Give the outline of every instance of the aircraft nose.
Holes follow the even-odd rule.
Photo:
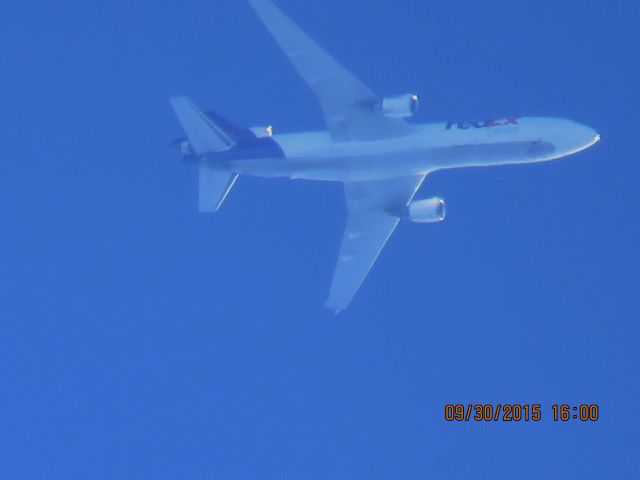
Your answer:
[[[584,127],[589,138],[595,142],[597,142],[601,140],[601,136],[600,135],[597,131],[590,127],[586,126],[584,126]]]
[[[583,151],[591,147],[600,141],[601,137],[595,130],[588,126],[569,120],[563,120],[559,125],[558,133],[553,142],[555,147],[555,151],[559,158],[575,154]]]
[[[585,125],[578,124],[578,128],[580,132],[581,142],[581,149],[586,149],[592,146],[601,141],[601,135],[595,130],[589,126]]]

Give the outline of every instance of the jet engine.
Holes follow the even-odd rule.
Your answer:
[[[385,116],[391,118],[408,118],[413,116],[417,110],[419,105],[419,98],[417,94],[406,94],[392,97],[387,97],[383,99],[380,105],[380,109]]]
[[[251,127],[250,129],[252,133],[256,135],[256,137],[260,138],[271,137],[273,136],[273,125],[269,125],[265,127]]]
[[[185,140],[181,142],[180,141],[179,147],[182,153],[186,155],[194,153],[191,145],[189,141]]]
[[[189,155],[194,153],[193,149],[190,143],[187,139],[181,138],[173,141],[169,146],[169,149],[178,150],[185,155]]]
[[[404,217],[416,223],[435,223],[443,221],[445,218],[446,212],[445,201],[441,198],[436,197],[428,199],[420,200],[412,202],[407,208]]]

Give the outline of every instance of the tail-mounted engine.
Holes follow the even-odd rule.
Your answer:
[[[250,130],[257,138],[261,138],[272,137],[274,133],[273,125],[269,125],[265,127],[251,127]]]
[[[191,155],[195,153],[190,143],[187,139],[181,138],[173,141],[169,146],[170,149],[176,150],[180,151],[183,155]]]

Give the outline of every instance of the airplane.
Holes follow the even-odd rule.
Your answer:
[[[436,223],[445,220],[445,201],[438,197],[413,200],[426,176],[437,170],[470,167],[533,163],[554,160],[578,153],[595,145],[602,137],[592,128],[567,119],[544,117],[518,117],[471,122],[453,121],[418,125],[407,123],[417,110],[420,98],[413,93],[380,98],[368,87],[349,72],[269,0],[247,0],[319,102],[326,122],[326,131],[274,135],[272,127],[239,128],[214,112],[202,112],[186,97],[171,98],[173,109],[186,134],[186,138],[175,140],[172,146],[181,151],[185,160],[195,162],[199,167],[199,211],[217,212],[241,175],[339,182],[343,183],[347,209],[347,222],[326,306],[337,314],[349,305],[401,219],[421,223]]]

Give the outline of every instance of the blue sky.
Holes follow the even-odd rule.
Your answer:
[[[246,126],[272,123],[279,132],[323,128],[319,107],[244,1],[186,1],[176,2],[5,2],[0,20],[3,152],[1,192],[4,208],[0,341],[1,477],[14,479],[125,478],[318,478],[632,478],[638,475],[640,332],[638,319],[640,204],[637,142],[639,7],[635,2],[414,0],[301,2],[280,0],[278,4],[379,95],[418,91],[423,101],[418,122],[545,114],[570,118],[598,129],[604,142],[579,156],[550,164],[441,172],[428,177],[419,195],[446,197],[449,215],[444,225],[401,225],[350,308],[338,317],[322,309],[334,266],[345,217],[340,185],[241,178],[221,212],[213,217],[196,213],[196,172],[165,148],[180,132],[167,98],[182,93]],[[449,424],[442,419],[445,403],[542,403],[545,418],[539,424]],[[599,403],[602,419],[596,424],[557,424],[550,419],[552,403]]]

